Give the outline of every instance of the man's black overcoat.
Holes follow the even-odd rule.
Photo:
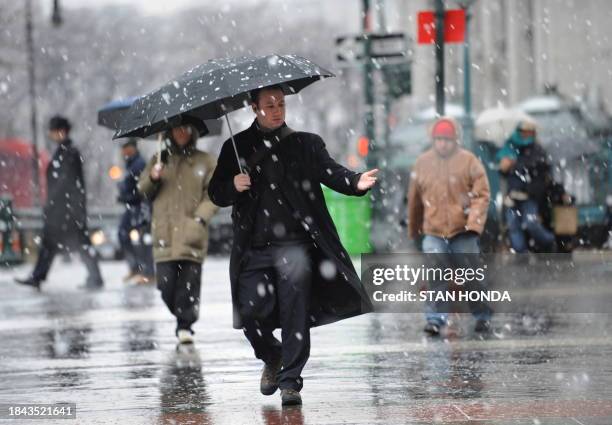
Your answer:
[[[83,160],[79,152],[70,139],[68,139],[59,144],[49,164],[46,172],[47,184],[47,200],[43,210],[44,214],[44,224],[43,235],[55,241],[62,241],[66,244],[85,243],[82,238],[86,238],[87,225],[86,196],[83,172]]]
[[[368,191],[359,191],[356,186],[360,176],[335,162],[329,155],[323,141],[318,135],[305,132],[294,132],[272,147],[261,142],[261,135],[254,122],[251,127],[234,136],[241,162],[246,165],[257,149],[272,149],[269,155],[275,163],[274,173],[265,177],[257,176],[258,166],[249,171],[253,184],[250,190],[240,193],[234,188],[233,179],[239,170],[231,140],[227,140],[222,147],[217,166],[209,186],[209,196],[214,203],[222,207],[232,206],[234,237],[230,260],[230,275],[234,316],[234,328],[241,329],[237,292],[239,275],[249,248],[258,204],[258,185],[267,183],[279,192],[279,199],[286,202],[307,231],[316,246],[313,262],[312,296],[310,305],[312,326],[323,325],[371,311],[372,306],[347,252],[341,244],[336,228],[328,212],[321,187],[321,183],[338,192],[348,195],[364,196]]]

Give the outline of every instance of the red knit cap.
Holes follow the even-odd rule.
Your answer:
[[[432,138],[440,138],[457,139],[457,132],[455,126],[453,122],[447,119],[439,119],[434,125],[432,129]]]

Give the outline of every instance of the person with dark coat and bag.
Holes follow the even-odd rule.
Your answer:
[[[139,193],[148,201],[152,203],[153,215],[152,222],[153,252],[156,268],[157,287],[161,292],[162,299],[176,319],[176,328],[175,333],[180,344],[193,344],[193,331],[192,326],[199,318],[202,265],[207,253],[208,243],[208,224],[218,209],[209,198],[207,189],[217,162],[212,155],[197,149],[196,142],[200,135],[197,126],[190,121],[186,121],[166,132],[166,139],[169,143],[168,148],[161,152],[161,161],[154,155],[140,176],[138,183]]]
[[[46,172],[47,186],[47,200],[43,210],[43,229],[40,250],[35,267],[31,275],[25,279],[15,279],[18,283],[34,287],[39,289],[42,281],[46,279],[54,257],[60,251],[69,252],[73,250],[77,250],[88,271],[88,277],[84,289],[98,289],[104,287],[98,264],[96,251],[91,245],[87,224],[86,198],[85,183],[83,175],[83,159],[69,136],[71,125],[65,117],[55,116],[50,119],[48,132],[50,139],[58,145],[49,164]]]
[[[129,273],[124,279],[125,283],[132,280],[136,283],[143,285],[153,280],[154,270],[151,245],[147,243],[144,236],[150,232],[150,204],[142,198],[138,191],[137,185],[139,177],[147,164],[139,152],[136,139],[131,138],[122,144],[122,152],[125,162],[125,176],[118,186],[119,192],[117,201],[125,205],[125,210],[120,220],[118,235],[119,241],[129,268]],[[137,244],[133,242],[133,230],[138,233]]]
[[[372,305],[348,255],[341,243],[326,206],[320,183],[346,195],[363,196],[376,183],[376,169],[361,174],[353,172],[335,162],[329,155],[321,138],[316,134],[294,131],[286,126],[284,92],[278,85],[252,91],[251,99],[256,118],[250,127],[235,136],[235,147],[230,139],[224,143],[209,188],[210,199],[220,207],[232,206],[234,237],[230,260],[230,276],[235,329],[242,329],[254,349],[256,357],[264,362],[260,390],[265,395],[271,395],[280,387],[283,405],[301,404],[302,371],[310,354],[310,327],[323,325],[371,311]],[[272,335],[275,328],[281,328],[282,343]],[[237,155],[242,165],[238,166]]]
[[[555,235],[543,225],[541,217],[543,202],[547,197],[550,189],[553,184],[551,165],[545,150],[536,140],[536,126],[529,122],[521,122],[511,136],[497,154],[501,175],[506,178],[507,186],[507,193],[504,199],[504,211],[511,247],[517,253],[528,253],[528,245],[525,233],[532,237],[538,245],[551,252],[556,251],[556,242]]]

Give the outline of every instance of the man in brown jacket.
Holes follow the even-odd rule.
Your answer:
[[[480,250],[479,239],[485,225],[490,196],[489,184],[484,167],[475,155],[459,146],[459,127],[453,119],[442,117],[433,124],[431,131],[432,147],[417,158],[411,174],[408,197],[409,227],[409,237],[413,239],[423,235],[422,249],[426,253],[465,254],[478,254]],[[436,336],[447,321],[447,311],[440,311],[439,305],[428,304],[426,314],[427,323],[424,331]],[[486,332],[490,327],[491,310],[485,303],[470,303],[470,308],[477,321],[475,331]],[[430,282],[430,290],[446,290],[446,285],[442,282]]]

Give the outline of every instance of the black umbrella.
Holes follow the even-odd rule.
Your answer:
[[[186,116],[202,119],[214,119],[225,116],[232,138],[237,160],[238,156],[227,114],[250,104],[250,90],[279,84],[286,95],[298,93],[301,89],[323,78],[335,75],[304,58],[293,55],[269,55],[261,57],[247,57],[211,60],[194,68],[156,90],[138,99],[125,113],[113,138],[141,136],[155,133],[169,125],[173,125],[178,116]]]
[[[98,125],[114,130],[117,130],[126,112],[134,103],[139,97],[129,97],[127,98],[114,100],[106,104],[99,109],[98,110]],[[201,136],[208,135],[208,136],[219,135],[221,134],[222,122],[216,119],[214,120],[193,120],[193,123]],[[169,124],[166,128],[162,128],[161,131],[171,128]],[[177,119],[182,121],[182,116]],[[140,136],[134,135],[133,137],[142,137]]]

